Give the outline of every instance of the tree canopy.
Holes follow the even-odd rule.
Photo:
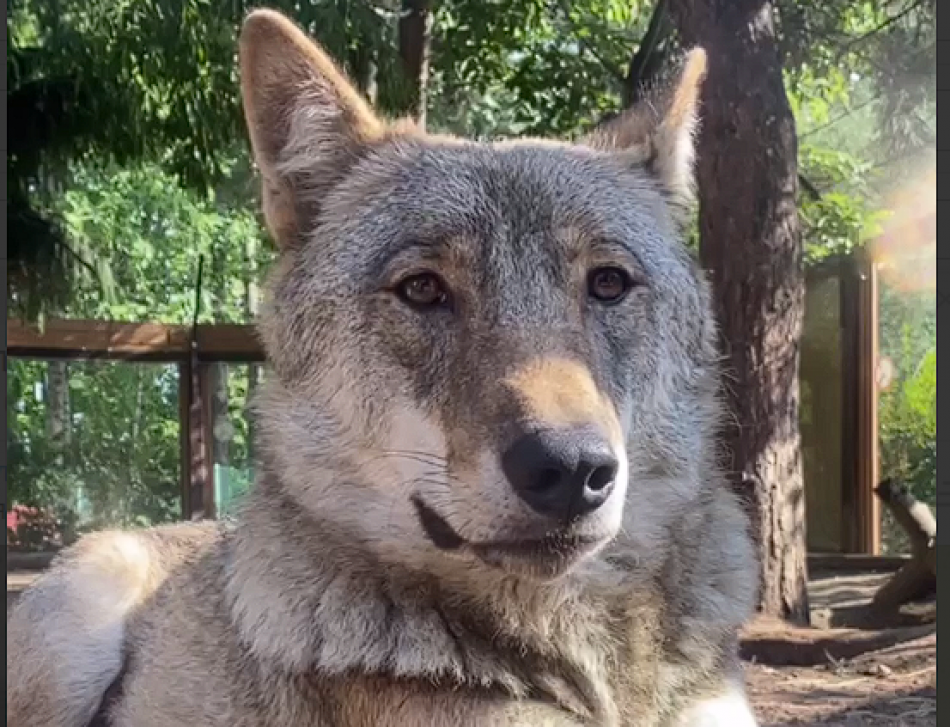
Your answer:
[[[68,296],[67,278],[95,275],[108,290],[109,276],[95,249],[68,235],[52,210],[51,199],[64,190],[73,167],[155,163],[198,196],[212,194],[249,169],[234,167],[245,151],[235,60],[235,34],[250,3],[201,0],[149,0],[133,3],[8,0],[9,262],[14,305],[35,315],[46,305],[60,306]],[[304,3],[281,0],[274,2],[321,40],[384,111],[397,116],[410,110],[415,91],[401,55],[404,11],[416,6],[432,15],[426,116],[430,127],[475,135],[570,135],[590,126],[637,96],[638,90],[659,78],[678,49],[665,0],[516,1],[450,0],[430,3],[359,0]],[[873,2],[781,0],[776,8],[790,94],[801,133],[802,209],[811,258],[851,248],[875,219],[871,212],[881,179],[913,160],[916,151],[933,149],[935,134],[935,0]],[[246,194],[230,201],[246,207],[254,198]]]

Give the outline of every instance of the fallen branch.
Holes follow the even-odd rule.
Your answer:
[[[936,633],[936,624],[923,625],[870,631],[857,629],[835,629],[822,632],[811,628],[790,628],[786,626],[781,633],[745,633],[740,642],[740,655],[743,660],[769,666],[815,666],[833,663],[837,661],[854,659],[866,653],[880,651]]]
[[[893,612],[905,604],[933,594],[936,588],[936,554],[935,545],[937,529],[936,519],[928,506],[916,500],[906,487],[885,478],[874,491],[892,514],[895,520],[906,532],[910,541],[912,554],[911,560],[894,574],[876,593],[873,600],[874,607],[880,611]]]

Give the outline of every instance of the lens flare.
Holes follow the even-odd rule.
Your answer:
[[[936,167],[934,166],[923,174],[918,176],[909,184],[898,189],[890,196],[885,205],[893,214],[885,223],[882,235],[870,244],[871,252],[882,280],[892,288],[904,292],[922,292],[936,289]]]

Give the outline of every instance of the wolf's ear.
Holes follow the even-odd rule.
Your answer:
[[[385,126],[325,52],[301,30],[281,14],[268,10],[255,10],[246,17],[240,36],[239,52],[243,105],[254,157],[263,177],[263,206],[267,224],[281,248],[291,246],[299,239],[306,217],[317,214],[321,195],[340,179],[372,142],[382,136]]]
[[[653,174],[677,203],[687,203],[692,200],[693,187],[694,135],[697,127],[699,94],[706,71],[706,55],[704,49],[696,48],[688,53],[675,82],[667,89],[635,105],[593,131],[583,142],[599,150],[618,152],[635,164],[643,165]]]

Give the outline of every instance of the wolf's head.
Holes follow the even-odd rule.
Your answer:
[[[701,51],[693,51],[672,91],[626,113],[579,144],[536,141],[483,144],[425,134],[406,123],[391,125],[379,119],[322,50],[286,19],[270,11],[256,11],[246,21],[240,43],[243,100],[254,153],[264,180],[264,214],[281,251],[260,327],[275,376],[260,404],[265,448],[287,492],[297,505],[382,558],[427,568],[476,567],[546,577],[569,571],[622,533],[630,546],[655,549],[669,521],[699,495],[714,408],[713,333],[704,288],[680,243],[679,206],[689,196],[696,100],[705,60]]]

